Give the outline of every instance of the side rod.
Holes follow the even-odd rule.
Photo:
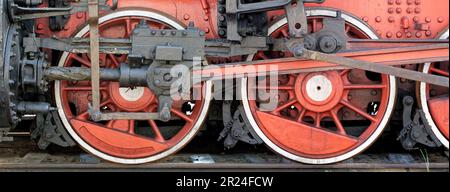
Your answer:
[[[215,65],[211,65],[198,69],[194,69],[193,74],[193,78],[201,78],[202,81],[207,80],[214,80],[240,78],[250,76],[264,76],[270,73],[286,74],[312,72],[360,68],[360,62],[364,62],[370,66],[382,66],[389,69],[388,74],[392,73],[390,70],[394,69],[395,73],[401,77],[407,79],[422,80],[428,83],[436,83],[443,86],[448,87],[448,78],[418,72],[400,68],[392,67],[400,65],[424,63],[448,61],[449,57],[448,45],[441,44],[437,45],[431,45],[408,47],[363,51],[335,54],[338,59],[346,58],[337,63],[334,57],[330,59],[327,54],[327,59],[322,59],[322,61],[293,58],[287,58],[245,62]],[[85,68],[74,68],[50,67],[44,71],[44,75],[47,80],[71,80],[75,81],[90,80],[91,76],[91,69]],[[113,81],[119,81],[121,73],[118,69],[101,69],[99,73],[102,80]],[[365,66],[364,70],[368,69],[380,73],[378,67],[375,69]],[[415,74],[410,76],[396,73],[402,73],[411,74]],[[351,64],[346,61],[355,62]],[[419,75],[419,79],[418,78],[413,75]],[[358,66],[353,67],[354,63]]]
[[[305,48],[303,57],[308,59],[325,62],[332,63],[353,68],[360,69],[377,73],[391,75],[402,78],[413,80],[420,82],[425,82],[431,84],[447,87],[449,87],[449,79],[446,77],[434,75],[431,75],[411,70],[406,70],[399,68],[381,64],[365,61],[352,59],[344,57],[307,50]]]

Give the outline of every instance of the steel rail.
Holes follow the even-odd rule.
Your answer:
[[[310,165],[289,163],[285,164],[253,164],[229,163],[207,164],[179,163],[157,163],[134,166],[126,166],[107,163],[102,164],[18,164],[0,164],[0,172],[17,171],[32,171],[41,172],[46,171],[53,172],[64,171],[62,172],[73,171],[108,171],[119,172],[123,171],[132,172],[156,172],[165,171],[170,172],[191,171],[208,172],[206,171],[225,172],[265,172],[269,171],[284,172],[344,172],[342,171],[361,172],[390,172],[448,172],[449,168],[448,163],[432,163],[428,164],[422,163],[398,164],[380,163],[355,163],[317,166],[318,165]]]

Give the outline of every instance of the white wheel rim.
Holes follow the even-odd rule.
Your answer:
[[[194,125],[190,132],[178,143],[171,148],[165,151],[150,157],[133,159],[120,158],[103,153],[91,146],[82,139],[78,135],[73,129],[65,115],[65,112],[62,106],[61,94],[61,86],[60,81],[55,81],[55,98],[59,115],[66,129],[75,141],[84,149],[90,153],[105,160],[112,162],[124,164],[140,164],[155,161],[166,157],[176,152],[185,146],[197,133],[203,123],[207,114],[212,96],[211,89],[212,91],[212,84],[209,80],[205,84],[205,91],[204,98],[205,102],[199,116],[198,121]],[[133,16],[150,18],[166,24],[176,29],[181,30],[185,28],[183,26],[165,16],[151,11],[129,10],[120,11],[104,16],[99,19],[100,24],[110,20],[122,17]],[[90,31],[87,25],[74,36],[77,37],[81,37]],[[64,66],[69,53],[64,52],[59,62],[58,66]]]
[[[420,86],[420,104],[422,109],[425,114],[425,117],[429,124],[434,134],[443,145],[448,149],[449,149],[449,141],[442,133],[435,123],[430,113],[427,98],[427,90],[426,86],[427,84],[421,81]],[[438,38],[441,39],[448,39],[449,35],[449,31],[448,29]],[[423,69],[423,73],[428,73],[431,66],[431,63],[426,63]]]
[[[386,112],[380,124],[373,134],[363,143],[353,150],[339,156],[330,158],[315,159],[302,157],[289,152],[281,148],[270,140],[259,127],[251,111],[248,99],[247,87],[248,79],[244,77],[241,81],[241,97],[245,112],[252,127],[257,134],[272,150],[289,159],[300,162],[310,164],[330,164],[348,159],[364,151],[380,136],[390,119],[394,108],[397,88],[396,83],[396,78],[393,76],[389,76],[390,94]],[[378,36],[368,26],[352,16],[342,12],[342,17],[347,22],[353,25],[366,34],[370,39],[378,39]],[[307,16],[321,16],[336,17],[337,13],[336,11],[323,9],[317,9],[313,10],[307,10]],[[285,18],[272,25],[269,29],[269,35],[287,23],[287,18]],[[247,60],[252,60],[253,56],[249,56]]]

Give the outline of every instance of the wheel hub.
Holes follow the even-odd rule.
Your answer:
[[[332,83],[326,76],[322,75],[315,75],[306,82],[306,89],[307,97],[312,100],[316,102],[322,102],[326,100],[332,95],[333,91],[333,87]]]
[[[133,112],[145,110],[151,103],[155,98],[155,97],[152,93],[148,88],[142,87],[126,88],[120,87],[119,83],[110,83],[109,88],[109,94],[113,102],[121,109],[125,111],[133,111]]]
[[[334,71],[330,72],[318,73],[313,73],[305,75],[300,75],[297,79],[295,84],[296,90],[295,92],[297,100],[301,103],[305,105],[308,110],[316,112],[323,112],[331,109],[336,106],[339,102],[343,92],[343,82],[340,77],[338,72]]]

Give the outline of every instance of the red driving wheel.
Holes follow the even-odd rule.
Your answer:
[[[187,143],[197,132],[206,114],[210,99],[205,98],[205,94],[201,94],[201,98],[194,100],[174,100],[172,112],[174,119],[166,123],[154,120],[139,121],[135,120],[113,120],[101,122],[95,122],[91,120],[88,111],[88,104],[92,102],[91,86],[89,81],[62,81],[56,83],[57,91],[56,103],[60,105],[60,115],[65,123],[67,129],[83,148],[96,155],[110,161],[128,164],[143,163],[160,159],[174,153]],[[101,82],[101,110],[105,112],[157,112],[158,104],[157,98],[148,87],[120,87],[118,82]],[[163,20],[157,20],[150,18],[158,13],[143,11],[121,11],[105,17],[111,17],[100,24],[99,28],[101,37],[114,38],[129,38],[132,31],[140,21],[145,20],[150,27],[156,29],[168,29],[173,27]],[[60,64],[66,67],[90,67],[90,60],[87,54],[64,54]],[[127,55],[101,54],[100,64],[101,68],[117,68],[123,62],[127,61]],[[192,93],[205,93],[210,91],[209,82],[194,85]],[[85,32],[84,37],[90,35]],[[160,15],[159,19],[165,17]]]
[[[418,83],[418,100],[425,115],[426,120],[432,131],[438,140],[448,149],[449,147],[449,93],[448,88],[424,83]],[[424,64],[422,68],[422,72],[446,77],[449,77],[449,61],[445,62],[433,63],[428,63]],[[449,30],[447,29],[440,34],[439,39],[448,39],[449,34]]]
[[[253,128],[270,148],[288,158],[301,162],[315,164],[333,163],[347,159],[359,153],[369,146],[377,138],[384,128],[392,112],[395,100],[396,91],[395,86],[395,78],[388,76],[355,69],[347,70],[305,73],[262,78],[249,78],[247,84],[243,84],[247,91],[246,99],[243,103]],[[345,30],[350,38],[369,38],[365,31],[355,24],[347,22]],[[322,27],[323,16],[313,16],[308,18],[308,25],[310,32],[318,32]],[[257,60],[272,58],[287,57],[291,54],[279,52],[260,52],[252,59]],[[288,37],[287,26],[284,25],[270,33],[275,37]],[[277,101],[271,108],[270,101]]]

